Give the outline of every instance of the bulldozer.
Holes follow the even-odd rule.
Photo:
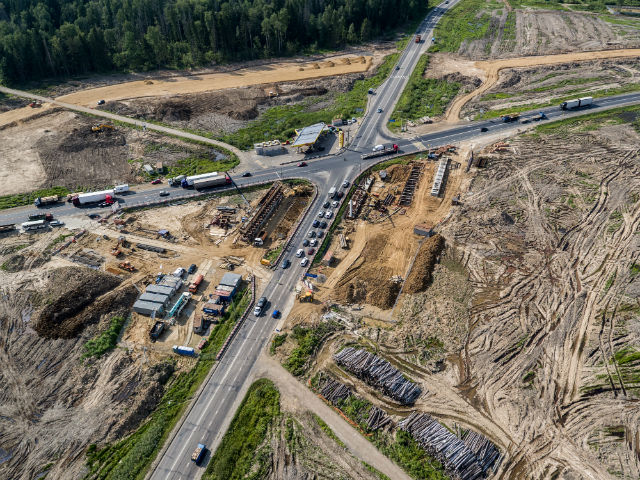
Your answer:
[[[313,292],[310,290],[306,290],[304,291],[299,293],[297,296],[298,301],[302,303],[310,303],[314,301]]]
[[[134,272],[136,270],[134,266],[128,261],[126,261],[118,264],[118,267],[122,269],[130,272]]]
[[[97,133],[103,132],[109,130],[114,130],[114,128],[112,125],[104,124],[97,124],[93,126],[92,125],[91,130],[92,132]]]

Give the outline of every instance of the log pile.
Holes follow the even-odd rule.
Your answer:
[[[391,418],[387,415],[385,411],[373,405],[370,410],[368,419],[367,424],[368,429],[372,431],[380,429],[385,427],[392,422]]]
[[[331,403],[334,405],[336,405],[342,400],[346,399],[351,394],[351,390],[345,385],[331,378],[329,378],[327,382],[320,391],[321,395]]]
[[[469,432],[465,437],[464,441],[459,438],[448,430],[428,414],[414,412],[398,424],[399,428],[407,432],[432,456],[441,462],[451,477],[460,480],[473,480],[485,478],[487,471],[491,468],[497,468],[500,458],[500,454],[497,448],[483,436],[474,432]]]
[[[351,347],[347,347],[338,353],[334,355],[336,363],[366,382],[371,385],[379,388],[389,397],[405,405],[414,403],[421,394],[422,390],[419,386],[403,377],[401,373],[388,362],[365,350],[357,350]]]

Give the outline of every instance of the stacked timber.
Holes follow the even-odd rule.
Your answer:
[[[380,388],[387,396],[403,404],[413,404],[421,394],[422,390],[419,386],[403,377],[401,373],[388,362],[365,350],[357,350],[351,347],[347,347],[338,353],[334,355],[336,363],[374,387]]]
[[[345,385],[331,378],[329,378],[325,385],[324,385],[320,391],[321,395],[331,403],[336,406],[340,401],[345,399],[351,395],[351,390]]]
[[[368,419],[367,420],[367,425],[368,429],[372,431],[380,429],[385,427],[392,422],[391,418],[387,415],[385,411],[373,405],[370,410]]]
[[[442,463],[450,476],[460,480],[473,480],[485,478],[488,470],[492,467],[496,468],[499,463],[500,453],[492,443],[480,434],[469,432],[464,440],[468,439],[468,443],[457,437],[428,414],[414,412],[398,424],[399,428],[409,433],[421,446],[427,452]]]

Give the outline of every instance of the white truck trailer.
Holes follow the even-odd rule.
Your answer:
[[[78,195],[74,197],[72,201],[75,206],[80,206],[88,204],[100,202],[104,201],[108,203],[113,203],[114,190],[103,190],[103,191],[83,193]]]
[[[560,106],[560,109],[565,110],[569,110],[589,106],[593,104],[593,97],[582,97],[584,98],[575,99],[563,102]]]

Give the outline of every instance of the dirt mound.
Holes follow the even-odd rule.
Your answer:
[[[444,76],[442,79],[452,83],[454,82],[462,84],[464,87],[477,88],[482,84],[482,80],[478,77],[474,77],[466,76],[458,72],[452,73]]]
[[[425,241],[416,257],[411,270],[405,282],[403,292],[409,294],[414,294],[424,291],[429,285],[432,279],[432,274],[435,263],[444,246],[444,238],[438,234],[436,234]]]
[[[76,267],[63,267],[50,272],[43,299],[37,303],[43,306],[39,312],[35,315],[33,328],[40,336],[48,338],[71,338],[77,335],[88,322],[97,321],[102,314],[130,301],[132,297],[132,292],[128,290],[111,293],[95,302],[95,299],[118,286],[121,281],[118,277],[86,268]]]
[[[410,174],[412,167],[408,165],[395,165],[388,168],[387,172],[389,176],[389,183],[399,183],[404,184],[408,178]]]
[[[191,106],[176,102],[168,102],[155,107],[153,114],[155,119],[165,121],[187,121],[191,119],[192,111]]]

